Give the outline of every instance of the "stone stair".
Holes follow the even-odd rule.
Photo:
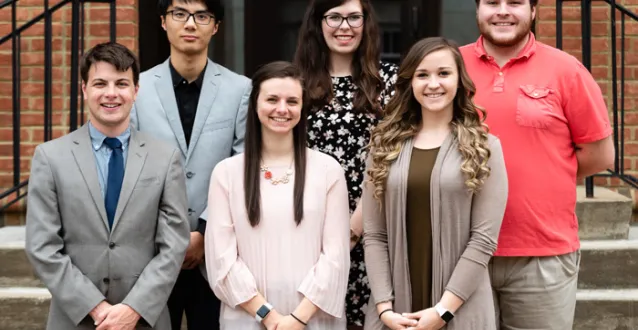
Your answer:
[[[48,291],[34,275],[24,250],[24,243],[25,229],[21,226],[0,227],[0,330],[44,330],[48,313],[48,308],[51,296]]]
[[[630,226],[632,214],[632,203],[630,199],[607,189],[596,187],[594,199],[585,199],[584,188],[579,187],[577,210],[579,221],[579,235],[581,239],[581,257],[574,327],[575,330],[623,330],[638,329],[638,227]]]

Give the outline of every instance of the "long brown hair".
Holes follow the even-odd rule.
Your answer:
[[[470,191],[478,191],[490,173],[490,168],[486,165],[491,153],[488,147],[488,130],[484,123],[486,115],[485,111],[474,104],[473,100],[476,90],[474,85],[465,68],[463,60],[457,45],[453,42],[441,37],[433,37],[421,40],[412,46],[402,63],[399,69],[394,96],[386,107],[386,115],[373,131],[370,144],[370,153],[372,160],[372,165],[368,170],[369,180],[374,186],[373,194],[376,200],[381,202],[389,172],[390,166],[398,157],[404,142],[415,136],[423,119],[420,105],[413,95],[412,86],[412,80],[417,67],[426,56],[436,51],[447,49],[452,53],[457,66],[459,77],[459,83],[453,103],[453,117],[451,123],[452,131],[458,142],[458,147],[463,159],[460,170],[466,177],[465,184]]]
[[[297,67],[286,61],[275,61],[267,64],[259,68],[252,77],[252,87],[247,112],[244,159],[245,164],[244,175],[245,204],[251,226],[255,227],[259,224],[261,211],[260,204],[260,168],[262,149],[262,129],[257,112],[257,103],[262,83],[268,80],[278,78],[291,78],[299,81],[303,88],[303,82],[301,74]],[[304,91],[302,98],[302,107],[298,124],[293,129],[294,161],[294,189],[293,193],[294,203],[294,218],[297,225],[301,222],[303,215],[303,201],[306,171],[306,129],[307,115],[306,96]]]
[[[317,110],[330,103],[333,98],[332,81],[329,73],[330,53],[322,32],[322,24],[323,16],[328,10],[341,5],[350,0],[312,0],[308,6],[299,33],[296,52],[294,58],[294,63],[300,68],[305,79],[311,108]],[[353,108],[357,111],[378,113],[382,110],[378,99],[383,87],[383,82],[379,74],[380,64],[380,53],[379,26],[372,6],[369,0],[359,0],[362,6],[364,18],[363,32],[361,42],[354,54],[353,59],[352,75],[354,83],[358,89],[353,102]]]

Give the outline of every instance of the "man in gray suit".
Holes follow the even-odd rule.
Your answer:
[[[47,330],[87,329],[112,330],[149,329],[171,330],[167,301],[180,269],[189,240],[189,231],[186,217],[187,203],[185,182],[179,150],[130,128],[130,113],[138,88],[139,68],[135,55],[125,47],[114,43],[96,45],[83,57],[81,67],[83,95],[91,115],[90,122],[70,134],[38,146],[33,157],[28,195],[26,250],[35,272],[52,294]]]
[[[203,329],[207,330],[218,329],[220,303],[207,282],[204,258],[204,234],[206,226],[209,181],[213,169],[219,161],[243,151],[246,112],[251,86],[249,78],[234,73],[208,58],[209,41],[217,32],[224,15],[224,9],[220,0],[158,0],[158,10],[161,16],[162,28],[166,31],[170,45],[170,58],[163,63],[141,74],[139,95],[134,105],[132,117],[133,125],[138,129],[168,142],[180,149],[185,171],[189,206],[188,215],[191,232],[191,239],[181,271],[168,303],[174,329],[178,329],[185,311],[189,330]]]

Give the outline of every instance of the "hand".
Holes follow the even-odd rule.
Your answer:
[[[267,330],[273,330],[277,329],[277,326],[281,319],[282,319],[282,315],[275,310],[273,308],[263,320],[262,322],[264,326],[265,326]]]
[[[276,330],[303,330],[305,327],[302,323],[296,320],[296,319],[289,315],[282,317],[278,324],[276,328]],[[301,320],[304,321],[305,323],[305,320]]]
[[[438,313],[434,308],[430,308],[414,313],[403,313],[403,316],[414,320],[418,320],[418,325],[412,327],[406,328],[409,330],[436,330],[440,329],[445,326],[445,323]]]
[[[140,318],[140,316],[137,312],[127,305],[123,304],[118,304],[113,306],[108,310],[108,314],[103,322],[98,326],[96,330],[134,330]]]
[[[419,323],[417,321],[406,317],[400,314],[393,311],[387,311],[381,316],[381,320],[386,326],[392,330],[404,329],[415,326]]]
[[[190,233],[190,242],[187,249],[183,264],[182,269],[192,269],[196,267],[203,262],[204,258],[204,238],[201,233],[196,231]]]
[[[104,321],[104,320],[108,314],[108,310],[113,306],[111,304],[105,301],[101,301],[89,314],[91,316],[94,321],[94,325],[97,326]]]

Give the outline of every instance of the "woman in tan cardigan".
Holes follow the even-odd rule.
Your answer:
[[[465,69],[457,46],[443,38],[428,38],[416,43],[410,50],[400,67],[394,96],[386,108],[386,116],[373,132],[362,200],[363,205],[365,258],[372,294],[365,324],[367,329],[428,329],[469,330],[495,329],[495,314],[487,265],[495,249],[507,197],[507,178],[499,140],[488,133],[483,123],[486,113],[472,102],[475,88]]]

